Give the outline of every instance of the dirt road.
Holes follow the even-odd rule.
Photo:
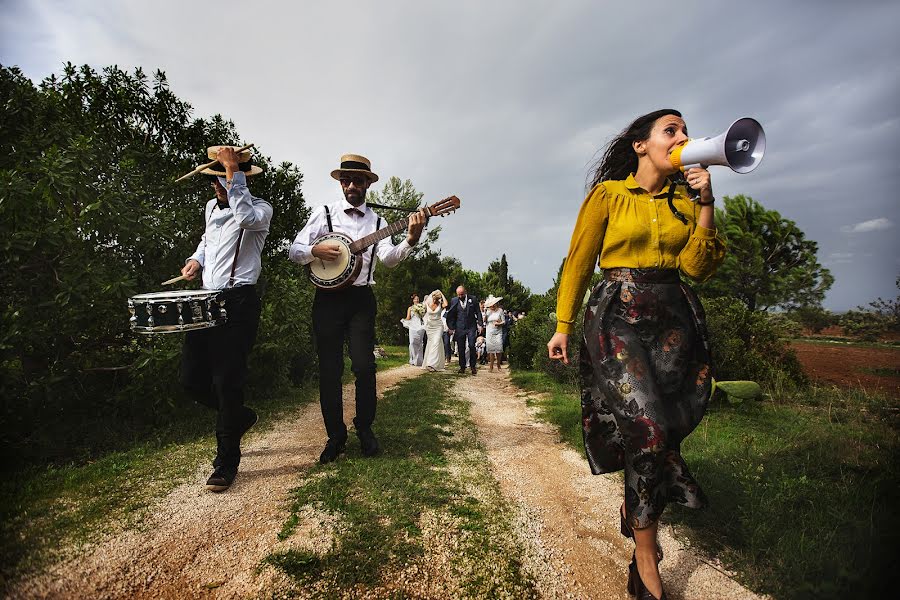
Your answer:
[[[226,493],[216,494],[206,491],[204,484],[210,469],[206,461],[199,467],[193,479],[175,489],[152,510],[152,516],[140,530],[130,530],[107,539],[76,558],[57,565],[37,577],[25,581],[10,591],[11,598],[180,598],[193,597],[236,598],[255,597],[279,588],[281,575],[271,568],[257,570],[261,560],[280,546],[277,537],[285,518],[289,491],[298,484],[298,474],[317,460],[326,436],[318,403],[311,403],[301,408],[297,415],[279,422],[270,432],[246,437],[238,478]],[[422,369],[403,366],[380,373],[378,377],[378,395],[401,380],[421,374]],[[353,385],[344,386],[345,421],[350,423],[354,414]]]
[[[208,493],[203,485],[210,469],[204,461],[193,478],[159,501],[141,528],[113,535],[83,551],[78,557],[59,564],[9,590],[11,598],[248,598],[277,597],[281,591],[298,589],[274,568],[260,566],[266,556],[291,544],[322,550],[331,546],[330,525],[315,514],[285,543],[276,538],[286,518],[290,492],[317,458],[326,435],[317,403],[306,405],[268,432],[248,435],[239,475],[233,486],[223,494]],[[538,421],[526,404],[525,394],[513,386],[506,375],[481,371],[478,376],[455,377],[454,392],[469,402],[479,437],[504,495],[517,510],[515,533],[525,549],[526,568],[535,578],[538,593],[545,598],[597,598],[626,600],[625,580],[632,547],[617,533],[617,509],[621,501],[621,482],[617,476],[592,477],[582,456],[557,440],[556,430]],[[759,598],[685,548],[664,529],[660,538],[667,557],[661,566],[670,599],[744,599]],[[379,373],[378,394],[402,380],[422,373],[421,369],[405,366]],[[353,416],[353,386],[344,386],[345,420]],[[442,599],[441,591],[425,595]]]
[[[627,569],[633,546],[618,533],[618,509],[622,501],[622,484],[619,475],[592,476],[584,457],[559,441],[555,429],[535,419],[533,410],[526,406],[526,394],[511,384],[506,371],[491,373],[481,370],[477,377],[460,377],[454,391],[471,402],[473,417],[497,478],[507,498],[519,507],[524,522],[538,522],[532,529],[540,532],[539,546],[547,549],[561,578],[570,582],[570,594],[576,598],[629,599],[626,589]],[[666,555],[660,569],[669,598],[691,600],[695,599],[738,600],[760,598],[678,542],[667,527],[660,530],[660,542]]]

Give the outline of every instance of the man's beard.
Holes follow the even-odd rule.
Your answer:
[[[365,202],[366,192],[362,192],[355,196],[350,195],[349,193],[345,193],[345,198],[352,206],[357,207]]]

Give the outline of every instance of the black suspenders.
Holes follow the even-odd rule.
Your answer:
[[[368,275],[367,280],[367,284],[371,284],[372,280],[372,276],[373,268],[375,260],[375,252],[377,244],[373,244],[370,257],[370,262]],[[375,230],[378,231],[382,220],[381,217],[378,217]]]
[[[370,257],[370,263],[367,278],[367,285],[372,283],[372,276],[375,259],[375,252],[377,243],[372,246]],[[325,213],[329,232],[333,232],[333,227],[329,209],[327,205],[324,205]],[[375,230],[378,231],[382,222],[382,218],[379,216],[377,220]]]

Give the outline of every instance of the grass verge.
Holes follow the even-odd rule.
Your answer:
[[[900,497],[900,468],[896,459],[900,446],[897,425],[873,408],[897,402],[858,391],[817,388],[810,390],[807,404],[796,403],[799,399],[712,406],[700,426],[683,444],[683,455],[711,500],[710,508],[697,512],[674,505],[664,518],[708,554],[719,558],[751,588],[779,599],[825,598],[830,599],[878,597],[890,589],[897,576],[892,566],[900,530],[897,508]],[[544,393],[535,402],[542,418],[556,425],[565,440],[582,451],[578,392],[536,372],[513,372],[512,381],[523,388]]]
[[[106,534],[140,525],[147,510],[158,499],[191,477],[199,466],[210,463],[215,453],[214,416],[208,409],[192,404],[178,407],[171,423],[155,431],[151,439],[135,440],[132,447],[105,454],[87,462],[29,468],[8,473],[0,480],[0,593],[13,580],[68,556],[79,547]],[[305,403],[316,399],[318,385],[313,381],[304,387],[283,391],[266,398],[253,399],[252,405],[260,415],[260,424],[252,431],[257,434]],[[408,362],[407,347],[386,346],[387,357],[378,360],[378,367],[382,370]],[[344,374],[345,382],[353,379],[348,365]]]
[[[352,438],[346,456],[331,464],[312,468],[294,493],[291,514],[279,536],[285,546],[264,561],[287,574],[304,593],[317,597],[381,597],[528,598],[536,595],[533,579],[523,567],[523,551],[512,530],[512,514],[491,474],[485,454],[478,447],[475,428],[468,417],[468,404],[447,394],[454,378],[446,375],[428,375],[405,381],[387,393],[380,404],[375,428],[385,450],[378,458],[362,458]],[[325,514],[332,525],[332,538],[320,548],[311,548],[291,539],[310,514]]]

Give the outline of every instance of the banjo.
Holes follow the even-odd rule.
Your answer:
[[[408,227],[409,221],[406,217],[355,241],[345,234],[338,232],[329,232],[317,238],[311,245],[327,242],[338,247],[341,253],[335,260],[324,260],[316,257],[308,266],[310,281],[318,288],[328,290],[338,290],[351,285],[355,281],[362,269],[362,255],[365,250],[388,236],[401,232]],[[425,208],[426,217],[443,216],[456,211],[460,206],[460,200],[455,196],[450,196]]]

